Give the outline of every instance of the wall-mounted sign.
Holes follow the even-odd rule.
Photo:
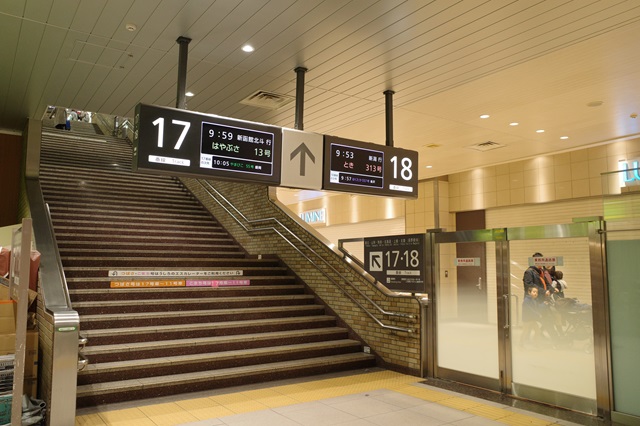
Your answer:
[[[541,257],[528,257],[529,262],[529,266],[534,266],[538,267],[545,266],[549,267],[554,266],[563,266],[563,256],[545,256]]]
[[[139,104],[136,108],[134,127],[134,169],[178,176],[212,177],[230,180],[275,184],[280,184],[280,171],[282,130],[278,127],[171,108]]]
[[[620,178],[620,186],[622,187],[635,186],[640,185],[640,163],[638,160],[630,161],[622,160],[618,162],[618,167]]]
[[[416,293],[426,292],[425,283],[425,265],[424,234],[411,234],[406,235],[364,238],[365,270],[391,290]]]
[[[418,170],[418,156],[417,152],[393,147],[339,138],[332,136],[325,136],[325,143],[323,183],[323,189],[330,190],[368,194],[374,195],[413,198],[417,198]]]
[[[326,209],[322,208],[323,209],[317,209],[303,212],[299,214],[300,218],[307,223],[311,224],[315,224],[326,223]]]
[[[480,258],[476,257],[472,258],[456,258],[455,261],[455,266],[480,266],[481,262]]]

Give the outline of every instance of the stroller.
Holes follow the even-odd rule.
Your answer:
[[[582,348],[586,353],[593,353],[593,330],[592,309],[591,305],[581,303],[575,298],[552,298],[552,308],[557,314],[556,328],[563,343],[568,347],[572,347],[575,342],[584,342]]]

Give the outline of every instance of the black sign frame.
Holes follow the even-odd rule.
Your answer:
[[[177,176],[219,179],[276,185],[280,185],[282,146],[282,129],[278,127],[179,109],[141,104],[137,104],[134,122],[134,146],[133,169],[153,173]]]
[[[409,234],[402,235],[371,237],[364,238],[364,269],[386,287],[395,291],[415,293],[426,293],[426,263],[425,234]]]
[[[418,195],[418,152],[400,148],[346,139],[333,136],[325,135],[324,139],[323,190],[415,199]]]

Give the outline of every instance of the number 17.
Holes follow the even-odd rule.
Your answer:
[[[180,125],[184,127],[174,147],[175,150],[179,150],[187,134],[191,124],[190,122],[172,119],[172,124]],[[158,136],[157,143],[158,147],[162,148],[164,141],[164,121],[165,121],[163,117],[160,117],[151,123],[155,126],[158,126]]]

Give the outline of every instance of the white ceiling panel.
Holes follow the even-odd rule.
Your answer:
[[[420,169],[421,179],[491,164],[639,136],[639,124],[629,115],[640,112],[640,48],[640,3],[636,0],[433,0],[217,0],[11,0],[0,4],[0,128],[22,130],[27,117],[39,117],[48,103],[118,115],[132,115],[137,102],[175,106],[179,36],[190,37],[187,86],[196,96],[186,100],[189,109],[290,127],[295,123],[294,103],[275,111],[241,104],[242,99],[260,89],[294,96],[297,66],[307,66],[304,117],[305,130],[379,143],[385,143],[385,89],[394,90],[394,139],[396,146],[419,151],[421,165],[434,164],[433,169]],[[505,147],[485,152],[471,151],[468,146],[492,140]],[[257,48],[251,55],[239,50],[248,41]],[[588,102],[602,100],[601,107],[586,107]],[[128,31],[125,24],[135,24],[136,31]],[[483,113],[492,114],[486,121],[478,117]],[[534,132],[544,126],[545,134]]]

